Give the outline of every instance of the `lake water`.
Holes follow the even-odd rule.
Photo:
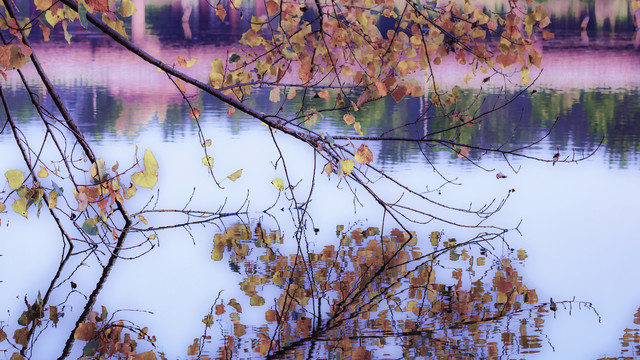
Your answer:
[[[447,331],[445,318],[434,320],[434,338],[450,338],[448,352],[471,338],[479,344],[478,357],[516,358],[539,359],[593,358],[623,356],[638,358],[640,291],[636,281],[639,246],[637,205],[640,201],[640,55],[634,33],[604,31],[599,24],[587,35],[565,31],[542,47],[544,70],[534,86],[505,109],[488,116],[478,130],[463,130],[459,138],[479,147],[503,143],[514,149],[542,137],[558,117],[558,122],[551,134],[521,154],[550,160],[558,150],[563,158],[592,153],[602,143],[596,154],[578,163],[537,162],[523,157],[504,158],[472,151],[469,156],[477,166],[450,151],[429,148],[425,159],[418,146],[399,142],[369,142],[375,161],[386,173],[424,192],[436,202],[467,208],[509,197],[503,208],[483,224],[512,229],[487,244],[488,254],[476,247],[460,248],[433,264],[438,282],[453,287],[456,269],[464,269],[464,286],[483,280],[486,292],[499,297],[495,274],[508,262],[527,289],[535,289],[538,300],[531,310],[481,325],[477,332]],[[205,138],[213,141],[210,150],[218,180],[242,168],[242,175],[235,183],[225,179],[220,190],[212,181],[202,163],[203,153],[196,124],[188,115],[188,108],[166,76],[106,40],[77,30],[72,48],[60,41],[33,44],[35,50],[85,136],[109,168],[118,161],[121,169],[128,167],[149,148],[160,165],[157,192],[140,189],[129,209],[160,208],[217,211],[224,202],[224,212],[246,210],[246,214],[225,218],[209,225],[160,232],[157,240],[144,242],[150,234],[136,235],[115,265],[94,307],[106,306],[110,315],[146,327],[157,338],[156,347],[170,358],[187,358],[187,347],[204,332],[203,318],[215,304],[235,298],[243,304],[242,323],[250,324],[243,342],[254,343],[267,308],[280,296],[281,287],[251,284],[267,302],[263,307],[249,307],[246,279],[249,274],[268,274],[271,282],[278,262],[259,259],[265,249],[241,235],[219,261],[212,260],[215,238],[238,224],[282,233],[282,244],[272,244],[274,252],[285,257],[295,252],[295,212],[270,181],[285,177],[281,166],[273,168],[279,156],[267,128],[238,112],[228,117],[225,105],[190,88],[187,93],[202,111],[200,124]],[[312,150],[276,133],[293,184],[300,180],[299,196],[304,196],[315,173],[316,179],[303,241],[309,252],[321,253],[329,244],[357,253],[358,229],[378,228],[382,235],[366,231],[364,237],[384,244],[383,236],[392,238],[395,225],[361,189],[357,191],[359,205],[346,185],[314,170]],[[11,337],[27,300],[31,302],[47,289],[66,249],[53,221],[47,216],[25,218],[6,212],[0,215],[0,303],[3,311],[0,326]],[[71,260],[55,283],[49,303],[58,305],[65,315],[55,328],[49,323],[32,347],[33,358],[58,356],[101,272],[110,248],[79,243]],[[210,69],[208,58],[224,55],[228,47],[206,42],[201,17],[194,26],[192,41],[172,38],[166,31],[183,31],[176,20],[183,8],[174,4],[171,8],[147,6],[148,17],[171,13],[166,29],[149,23],[133,37],[138,45],[171,64],[180,56],[199,59],[188,74],[205,79]],[[426,109],[427,99],[415,98],[397,104],[392,100],[374,105],[361,115],[364,134],[375,134],[402,124]],[[32,147],[42,141],[43,128],[15,73],[3,87],[14,116]],[[460,243],[477,235],[478,229],[459,228],[441,220],[408,226],[419,238],[413,251],[433,251],[429,235],[440,231],[442,241],[455,237]],[[25,167],[7,128],[0,135],[0,171]],[[470,103],[482,84],[489,104],[500,94],[501,83],[475,80],[461,89],[461,102]],[[457,223],[475,224],[479,219],[407,198],[405,203]],[[237,330],[230,320],[216,320],[203,354],[216,357],[221,332]],[[399,131],[397,135],[419,137],[450,125],[436,118]],[[341,119],[325,118],[316,129],[335,136],[355,134]],[[463,83],[464,72],[445,62],[440,83],[444,88]],[[390,339],[373,356],[400,357],[404,339]],[[47,109],[54,105],[29,67],[24,73]],[[271,110],[267,89],[260,89],[246,103],[256,108]],[[150,213],[144,215],[152,225],[175,224],[185,219]],[[400,196],[382,180],[372,185],[389,201]],[[424,333],[420,335],[432,357],[439,353]],[[253,257],[240,255],[241,243],[250,247]],[[13,351],[6,341],[0,343],[7,359]],[[558,304],[557,312],[548,312],[550,297]],[[510,85],[506,93],[512,97],[520,88]],[[333,349],[316,356],[339,357]],[[352,326],[333,336],[346,336],[353,331]],[[81,355],[81,345],[75,345],[72,357]],[[471,267],[462,250],[473,256]],[[75,152],[80,167],[83,157]],[[498,171],[508,176],[497,180]],[[343,236],[353,239],[347,246]],[[484,267],[476,260],[486,258]]]

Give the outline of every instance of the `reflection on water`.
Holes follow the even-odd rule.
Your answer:
[[[316,252],[299,251],[295,253],[283,252],[280,232],[269,233],[258,224],[255,229],[242,225],[236,225],[215,236],[212,258],[218,261],[225,260],[244,279],[238,284],[247,297],[238,301],[258,305],[265,304],[264,293],[277,300],[264,311],[266,322],[255,316],[246,317],[234,299],[221,301],[210,315],[211,325],[222,326],[222,337],[235,337],[235,342],[221,346],[216,355],[224,358],[225,354],[249,352],[248,357],[270,353],[288,358],[343,358],[420,357],[441,358],[446,355],[458,358],[494,357],[500,354],[537,353],[544,345],[544,322],[549,313],[549,303],[539,302],[535,290],[527,288],[513,263],[520,263],[527,257],[524,251],[513,252],[513,258],[497,256],[484,246],[493,236],[487,235],[459,243],[434,231],[424,240],[395,229],[385,236],[376,227],[348,229],[337,225],[337,239]],[[305,249],[304,239],[299,246]]]

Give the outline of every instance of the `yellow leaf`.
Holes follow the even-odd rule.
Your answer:
[[[210,156],[206,156],[202,158],[202,160],[203,164],[208,167],[211,168],[213,167],[214,159]]]
[[[148,225],[148,222],[144,216],[140,215],[138,215],[138,217],[142,223],[143,222],[146,225]]]
[[[9,186],[12,190],[16,190],[17,189],[21,186],[24,181],[24,172],[23,172],[19,170],[8,170],[10,171],[5,172],[5,177],[7,178]]]
[[[53,10],[48,10],[45,14],[45,18],[49,24],[53,27],[60,21],[65,18],[64,17],[64,11],[60,8],[58,8],[58,9],[55,13],[51,11]]]
[[[349,159],[344,159],[346,160],[340,160],[340,162],[342,173],[341,177],[347,176],[351,173],[353,169],[355,164],[353,160]]]
[[[631,4],[632,12],[634,12],[639,9],[640,9],[640,1],[632,1]]]
[[[279,191],[283,191],[284,187],[283,185],[283,181],[281,178],[277,178],[273,180],[271,182]]]
[[[255,32],[259,31],[266,22],[265,20],[259,17],[253,16],[251,18],[251,27]]]
[[[525,250],[518,250],[517,255],[519,260],[524,260],[528,257]]]
[[[328,177],[329,180],[330,178],[330,176],[333,171],[333,165],[331,163],[327,163],[324,168],[324,170]]]
[[[6,205],[5,207],[4,203],[0,203],[0,213],[4,211],[6,209]]]
[[[373,160],[373,155],[367,145],[362,144],[357,150],[355,154],[355,161],[361,164],[367,164]]]
[[[36,7],[36,10],[43,11],[47,10],[48,9],[52,6],[52,0],[35,0],[34,3]]]
[[[41,178],[45,178],[49,175],[48,171],[45,167],[41,166],[40,165],[41,169],[37,174],[37,176]]]
[[[228,176],[226,177],[228,178],[232,181],[236,181],[242,174],[242,170],[244,169],[240,169],[236,171]]]
[[[188,346],[188,355],[196,355],[198,352],[200,348],[199,345],[199,339],[195,338],[193,344]]]
[[[291,99],[295,98],[296,94],[296,92],[295,88],[290,88],[287,94],[287,99],[291,100]]]
[[[231,0],[231,2],[232,6],[236,9],[239,9],[241,5],[242,0]]]
[[[124,22],[121,20],[112,20],[107,14],[103,13],[102,17],[102,21],[107,25],[117,32],[122,36],[127,39],[128,39],[125,28],[124,27]]]
[[[15,212],[25,217],[26,218],[28,217],[27,208],[27,200],[23,198],[21,198],[13,202],[12,207]]]
[[[155,158],[153,154],[150,150],[146,150],[143,158],[144,170],[134,173],[131,177],[132,182],[139,186],[148,188],[150,189],[154,187],[158,179],[158,175],[157,171],[159,167]]]
[[[523,86],[524,85],[528,85],[531,81],[531,79],[528,75],[530,71],[528,68],[524,67],[523,67],[520,72],[521,77]]]
[[[52,209],[57,207],[57,198],[59,194],[58,195],[57,190],[53,189],[49,194],[49,208]]]
[[[211,139],[207,139],[202,146],[203,147],[210,147],[212,145],[212,141]]]
[[[352,125],[355,121],[355,117],[353,115],[349,114],[345,114],[343,117],[343,119],[347,124],[348,125]]]
[[[280,89],[276,87],[271,90],[269,96],[269,100],[272,102],[279,102],[280,100]]]
[[[360,122],[355,122],[354,127],[355,130],[361,135],[363,135],[363,132],[361,130],[361,126]]]
[[[464,80],[465,84],[468,84],[469,82],[472,78],[473,77],[472,74],[468,73],[466,75],[465,73]]]
[[[124,189],[124,198],[127,199],[128,199],[135,195],[137,189],[134,185],[130,183],[130,187],[126,189]]]
[[[120,15],[124,17],[129,17],[133,15],[137,10],[134,4],[131,0],[122,0],[121,6],[120,9]]]

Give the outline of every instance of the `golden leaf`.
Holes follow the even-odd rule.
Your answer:
[[[250,297],[250,305],[253,306],[261,306],[265,304],[265,299],[260,296],[256,294]]]
[[[226,177],[228,178],[232,181],[236,181],[237,179],[241,177],[243,168],[238,170]]]
[[[120,8],[120,15],[124,17],[129,17],[133,15],[137,10],[134,4],[131,0],[122,0],[122,2]]]
[[[134,173],[131,177],[132,182],[138,186],[145,187],[150,189],[154,187],[158,179],[158,175],[157,171],[159,167],[155,158],[153,154],[150,150],[146,150],[143,158],[144,170]]]
[[[43,11],[48,10],[52,5],[52,0],[35,0],[34,3],[36,7],[36,10]]]
[[[40,166],[41,168],[39,172],[38,171],[37,176],[41,178],[45,178],[49,175],[48,171],[45,167],[41,166]]]
[[[103,22],[117,32],[122,36],[127,39],[128,39],[125,28],[124,27],[124,22],[121,20],[116,19],[115,21],[110,18],[106,13],[103,13],[102,20]]]
[[[0,213],[4,211],[6,209],[6,205],[5,207],[4,203],[0,203]]]
[[[202,160],[203,164],[208,167],[211,168],[213,167],[214,159],[210,156],[206,156],[202,158]]]
[[[53,189],[49,194],[49,208],[52,209],[57,207],[57,199],[58,195],[57,190]]]
[[[345,114],[343,117],[343,119],[347,124],[348,125],[352,125],[355,121],[355,117],[353,115],[349,114]]]
[[[341,177],[347,176],[351,173],[353,169],[355,164],[353,160],[349,159],[344,159],[346,160],[340,160],[340,164],[342,172]]]
[[[284,189],[283,181],[281,178],[277,178],[273,180],[271,182],[279,191],[283,191]]]
[[[152,351],[148,351],[146,352],[134,355],[134,359],[137,360],[156,360],[157,358],[154,352]]]
[[[28,217],[27,208],[27,200],[23,198],[20,199],[16,200],[15,200],[12,206],[13,210],[17,213],[25,217],[26,218]]]
[[[373,160],[373,155],[367,145],[362,144],[357,150],[355,154],[355,161],[361,164],[367,164]]]
[[[232,298],[229,302],[228,305],[233,307],[238,313],[242,313],[242,308],[240,304],[234,299],[236,298]]]
[[[10,171],[5,172],[5,177],[7,178],[9,186],[12,190],[16,190],[17,189],[21,186],[24,181],[24,172],[23,172],[19,170],[8,170]]]
[[[188,346],[188,355],[196,355],[198,352],[200,348],[199,345],[199,341],[196,337],[193,342],[193,344]]]

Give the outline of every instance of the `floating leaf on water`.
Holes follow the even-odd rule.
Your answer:
[[[518,250],[517,255],[519,260],[524,260],[528,257],[525,250]]]
[[[241,305],[237,302],[235,298],[231,298],[228,304],[228,305],[234,308],[238,313],[242,313],[242,309]]]
[[[440,232],[436,231],[432,232],[429,237],[431,244],[435,247],[437,247],[439,242],[440,236]]]
[[[250,297],[250,305],[253,306],[261,306],[265,304],[265,299],[262,297],[256,294]]]

